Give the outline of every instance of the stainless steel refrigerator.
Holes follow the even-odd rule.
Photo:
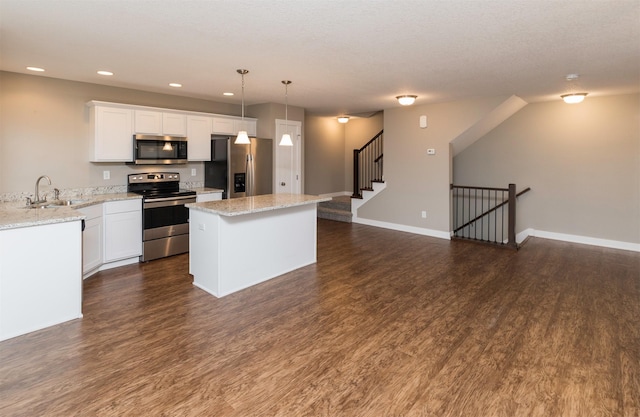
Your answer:
[[[224,190],[222,199],[267,194],[271,194],[273,185],[273,148],[271,139],[250,138],[251,144],[245,145],[234,144],[235,137],[212,135],[211,146],[211,162],[205,162],[205,186]]]

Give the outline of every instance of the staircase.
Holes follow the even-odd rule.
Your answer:
[[[333,197],[331,201],[319,203],[317,213],[318,218],[350,223],[353,221],[355,212],[355,219],[357,222],[357,209],[366,201],[379,192],[384,189],[383,172],[383,131],[381,131],[359,149],[354,149],[353,154],[353,194],[350,196],[343,196]]]
[[[349,223],[352,223],[351,200],[351,196],[340,196],[336,197],[333,197],[331,201],[318,203],[317,216],[319,218]]]

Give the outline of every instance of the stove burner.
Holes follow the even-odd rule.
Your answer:
[[[127,191],[142,195],[145,199],[150,198],[160,198],[175,197],[192,196],[197,195],[195,191],[180,189],[179,186],[180,178],[179,173],[160,172],[158,173],[152,173],[132,174],[128,175],[128,184]]]

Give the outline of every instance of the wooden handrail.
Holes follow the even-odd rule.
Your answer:
[[[373,142],[381,135],[382,135],[384,130],[382,130],[379,132],[370,140],[357,151],[361,151],[363,150],[367,147]]]

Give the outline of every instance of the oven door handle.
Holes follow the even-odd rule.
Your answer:
[[[143,208],[154,208],[171,206],[176,205],[182,205],[188,203],[195,203],[197,199],[193,196],[183,196],[181,197],[172,197],[149,199],[143,201]]]

